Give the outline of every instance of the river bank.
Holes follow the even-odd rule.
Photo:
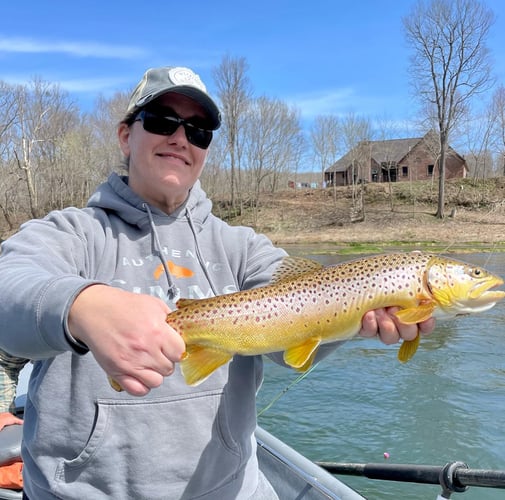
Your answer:
[[[428,249],[433,251],[450,253],[483,252],[505,252],[505,230],[504,183],[501,179],[476,187],[453,183],[448,185],[446,199],[448,216],[443,219],[436,218],[436,195],[424,186],[421,191],[412,191],[412,186],[395,185],[392,195],[384,185],[366,186],[363,217],[359,222],[351,222],[352,202],[349,188],[309,190],[291,190],[263,196],[258,211],[244,211],[241,216],[229,221],[233,224],[242,224],[254,227],[256,231],[266,234],[277,245],[286,247],[299,246],[311,247],[315,245],[324,252],[353,253],[367,253],[393,250]]]

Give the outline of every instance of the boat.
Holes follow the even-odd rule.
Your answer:
[[[271,434],[261,427],[256,428],[257,452],[260,468],[272,485],[281,500],[299,499],[304,500],[337,499],[346,500],[361,500],[365,498],[320,466],[310,460]]]
[[[261,470],[269,480],[281,499],[318,500],[360,500],[364,498],[328,472],[259,426],[256,431],[258,458]],[[11,425],[0,431],[0,465],[10,463],[21,455],[22,425]],[[0,500],[21,500],[23,495],[21,491],[0,488]],[[23,412],[17,411],[18,415]]]
[[[257,443],[257,453],[260,469],[270,482],[281,500],[362,500],[366,498],[339,479],[337,476],[347,475],[362,476],[373,479],[431,484],[439,484],[442,489],[440,498],[449,499],[452,493],[464,492],[471,486],[498,488],[505,489],[505,471],[472,469],[462,462],[453,462],[440,466],[408,464],[366,464],[311,461],[293,448],[261,427],[257,427],[255,434]],[[9,425],[0,432],[0,466],[19,459],[21,450],[22,425]],[[4,489],[0,488],[0,500],[22,500],[22,492],[18,490]],[[21,417],[23,412],[23,397],[17,399],[16,414]]]

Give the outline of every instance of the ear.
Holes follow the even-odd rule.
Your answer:
[[[118,125],[118,138],[120,147],[123,154],[127,159],[130,154],[129,138],[131,133],[130,126],[123,122]]]

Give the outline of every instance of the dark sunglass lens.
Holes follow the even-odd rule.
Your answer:
[[[178,117],[161,115],[144,110],[138,114],[138,118],[142,121],[144,130],[150,133],[167,136],[175,133],[179,126],[183,125],[187,139],[192,144],[203,149],[207,149],[213,137],[212,131],[200,128]]]
[[[150,113],[145,112],[143,116],[143,126],[146,131],[159,135],[172,135],[176,131],[180,124],[177,120],[172,120],[168,117],[161,116]]]
[[[207,149],[211,142],[213,137],[212,132],[204,129],[198,128],[190,125],[185,127],[187,137],[189,142],[198,147],[203,149]]]

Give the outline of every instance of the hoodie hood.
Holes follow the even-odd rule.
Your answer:
[[[167,222],[167,218],[174,220],[187,218],[187,212],[191,214],[192,221],[198,226],[202,225],[211,213],[212,203],[207,197],[198,180],[193,186],[186,201],[174,212],[168,215],[160,209],[149,205],[128,186],[128,177],[112,173],[106,182],[102,184],[88,200],[88,206],[100,208],[109,212],[113,212],[125,222],[143,228],[149,225],[149,209],[156,223]]]

